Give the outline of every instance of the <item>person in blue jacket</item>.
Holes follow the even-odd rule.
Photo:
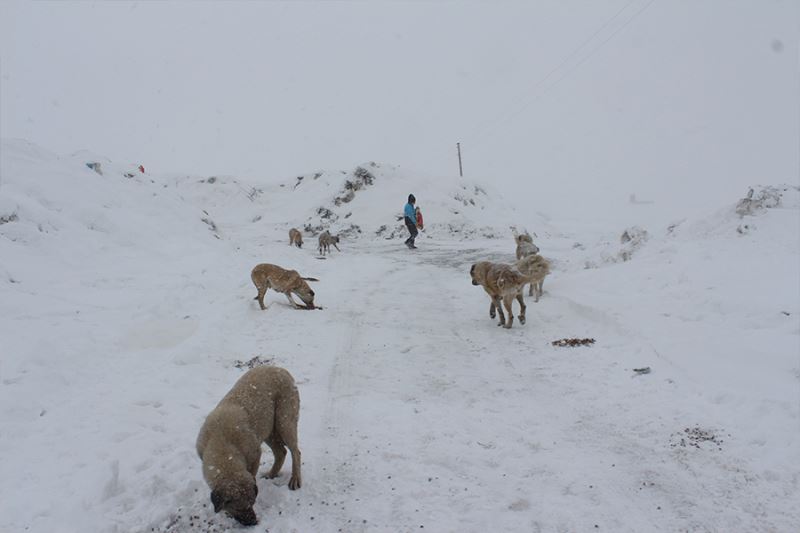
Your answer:
[[[410,237],[405,242],[406,246],[411,249],[416,249],[414,242],[418,232],[416,222],[416,217],[415,204],[416,200],[413,194],[409,194],[407,203],[404,208],[404,217],[405,223],[410,233]]]

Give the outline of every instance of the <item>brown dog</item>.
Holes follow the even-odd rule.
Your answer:
[[[519,322],[524,325],[526,318],[526,307],[523,296],[524,285],[531,282],[542,272],[537,262],[541,259],[537,255],[522,259],[515,266],[500,263],[480,262],[472,265],[470,272],[473,285],[481,285],[490,297],[490,317],[495,318],[495,309],[500,317],[498,325],[508,328],[512,328],[513,320],[512,302],[515,298],[519,303],[520,307]],[[501,301],[508,315],[508,320],[506,320]],[[524,273],[516,267],[523,269]]]
[[[550,264],[548,260],[539,255],[530,255],[519,260],[515,264],[516,268],[525,276],[531,279],[529,291],[529,296],[534,296],[537,303],[543,292],[543,283],[544,279],[550,272]]]
[[[325,252],[330,252],[329,248],[332,244],[339,252],[340,250],[337,245],[339,242],[339,236],[332,236],[328,230],[319,235],[319,254],[324,256]]]
[[[296,270],[287,270],[272,264],[259,264],[251,271],[251,278],[258,291],[257,295],[254,299],[258,300],[261,309],[265,311],[264,298],[267,289],[271,288],[286,295],[287,298],[294,307],[302,309],[315,309],[314,298],[315,294],[306,281],[319,281],[315,278],[301,277]],[[298,305],[292,297],[293,292],[305,303],[305,306]]]
[[[534,244],[531,236],[527,232],[523,234],[515,235],[516,249],[516,258],[519,260],[530,255],[538,254],[539,248]]]
[[[295,245],[299,248],[302,248],[303,242],[302,233],[294,227],[289,230],[289,238],[290,240],[289,245]]]
[[[276,478],[285,460],[287,446],[292,456],[292,471],[288,486],[291,491],[301,487],[301,454],[298,447],[297,428],[299,413],[299,395],[293,378],[287,370],[278,367],[260,366],[246,372],[207,417],[198,435],[196,449],[202,461],[203,475],[211,490],[211,498],[215,512],[225,511],[244,526],[255,525],[258,521],[253,508],[258,491],[256,481],[261,455],[261,443],[265,442],[273,452],[275,462],[265,477]]]

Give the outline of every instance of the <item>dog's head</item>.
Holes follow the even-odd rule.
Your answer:
[[[517,244],[518,245],[520,245],[525,242],[533,244],[532,236],[529,233],[525,232],[527,233],[519,234],[515,235],[515,240]]]
[[[292,292],[298,296],[306,305],[307,309],[314,309],[315,307],[314,300],[315,294],[308,284],[304,278],[298,278],[298,280],[294,287],[293,286]]]
[[[486,262],[479,262],[471,266],[470,273],[471,278],[473,286],[481,285],[485,279],[486,271]]]
[[[340,240],[339,236],[331,236],[331,242],[339,244]]]
[[[245,472],[241,472],[229,480],[221,484],[211,492],[211,499],[215,512],[225,511],[245,527],[255,525],[259,522],[253,509],[258,492],[256,483],[252,476]]]

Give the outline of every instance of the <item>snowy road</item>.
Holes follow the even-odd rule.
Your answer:
[[[288,465],[276,480],[259,479],[256,531],[286,532],[683,531],[793,531],[800,520],[800,370],[798,190],[784,187],[782,205],[741,222],[731,205],[702,219],[649,228],[652,236],[620,263],[619,227],[602,228],[582,215],[539,223],[538,247],[555,262],[540,303],[528,302],[527,324],[504,330],[488,317],[488,296],[470,283],[469,266],[477,260],[513,260],[510,231],[485,225],[504,216],[521,218],[479,187],[441,180],[429,192],[428,213],[444,217],[438,229],[421,235],[416,252],[368,233],[391,234],[391,204],[408,185],[404,177],[379,174],[378,185],[339,207],[339,219],[365,227],[361,239],[347,239],[325,260],[317,259],[311,237],[302,250],[287,246],[287,223],[302,207],[329,201],[342,184],[311,176],[312,189],[247,188],[235,181],[185,177],[132,180],[95,175],[80,161],[64,160],[21,141],[3,151],[8,175],[0,205],[0,340],[0,472],[0,531],[167,533],[243,531],[231,518],[213,513],[193,443],[204,418],[243,373],[242,363],[257,357],[290,370],[301,393],[300,446],[303,453],[303,488],[288,491]],[[264,312],[256,304],[249,271],[260,262],[275,263],[314,277],[319,311],[295,311],[281,295],[269,291]],[[590,347],[558,348],[551,341],[573,337],[597,339]],[[264,448],[262,472],[272,463]]]
[[[655,348],[660,342],[629,326],[625,306],[601,308],[585,303],[598,296],[569,292],[569,274],[556,272],[547,283],[545,297],[537,304],[529,301],[529,323],[506,332],[488,318],[488,297],[468,280],[469,263],[483,257],[503,258],[499,244],[486,241],[485,246],[423,242],[414,254],[395,244],[349,243],[325,261],[307,260],[305,269],[322,280],[315,286],[323,312],[292,311],[275,293],[269,310],[263,313],[244,298],[225,334],[232,339],[251,336],[253,345],[262,346],[297,377],[302,397],[301,444],[304,454],[304,488],[296,494],[286,490],[286,475],[273,482],[262,479],[257,511],[269,531],[487,531],[581,531],[710,530],[787,531],[798,516],[785,496],[798,493],[796,471],[758,470],[749,459],[753,444],[732,433],[737,418],[676,362]],[[555,348],[549,342],[563,337],[595,337],[598,343],[587,348]],[[183,506],[197,509],[206,498],[202,484],[198,495]],[[233,523],[219,516],[210,519],[220,531]],[[631,368],[654,367],[653,374],[638,376]],[[183,520],[167,531],[185,530]],[[271,457],[265,450],[265,470]]]

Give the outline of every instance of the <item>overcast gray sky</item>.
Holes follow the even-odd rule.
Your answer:
[[[142,162],[151,170],[282,178],[323,168],[348,168],[370,159],[437,174],[457,172],[454,143],[462,141],[467,175],[554,196],[603,192],[618,197],[634,192],[645,198],[693,188],[799,181],[800,125],[798,38],[800,2],[789,0],[615,0],[595,1],[553,0],[516,2],[15,2],[0,2],[0,128],[2,136],[26,138],[62,154],[85,148],[120,161]]]

